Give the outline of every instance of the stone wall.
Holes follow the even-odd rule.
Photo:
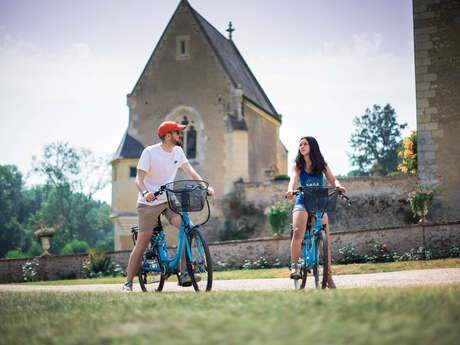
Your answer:
[[[395,227],[402,227],[412,224],[414,220],[407,200],[407,195],[410,188],[410,184],[407,175],[398,175],[396,176],[374,177],[361,177],[340,179],[342,185],[348,189],[348,194],[352,201],[352,206],[348,207],[344,202],[338,199],[336,212],[329,214],[331,232],[347,232]],[[225,221],[237,223],[242,221],[249,225],[254,224],[256,228],[252,237],[267,237],[273,234],[271,229],[263,213],[264,209],[275,199],[283,198],[287,189],[288,181],[270,181],[265,183],[236,183],[234,193],[221,201],[217,201],[213,209],[213,216],[211,222],[204,227],[207,238],[212,241],[219,240],[219,232],[224,231]],[[240,216],[244,207],[253,209],[254,217],[247,216]],[[238,202],[240,206],[236,212],[231,206]]]
[[[451,243],[455,241],[460,241],[460,221],[443,224],[417,225],[369,230],[345,231],[337,231],[331,235],[331,252],[334,259],[339,257],[338,250],[346,244],[358,249],[362,254],[369,254],[376,242],[385,243],[391,251],[402,253],[421,247],[429,248],[436,254],[445,256]],[[280,258],[282,265],[287,265],[289,257],[290,238],[286,235],[283,239],[263,238],[236,241],[216,242],[209,244],[214,267],[218,268],[218,261],[230,264],[234,267],[240,267],[247,260],[254,261],[263,256],[271,262],[276,258]],[[47,277],[52,280],[74,277],[81,278],[82,259],[87,255],[84,254],[77,254],[73,255],[53,256],[38,258],[41,272],[46,272]],[[26,262],[32,260],[32,257],[27,259],[0,259],[0,283],[17,282],[23,281],[21,266]],[[129,257],[130,251],[108,252],[114,261],[126,268]],[[173,247],[169,251],[169,255],[174,255],[175,251]]]
[[[413,0],[416,84],[418,147],[418,171],[421,178],[426,181],[438,182],[442,175],[444,188],[433,213],[434,218],[438,220],[460,220],[460,173],[460,141],[459,137],[460,129],[460,56],[460,0]]]

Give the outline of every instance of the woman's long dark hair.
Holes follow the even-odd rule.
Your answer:
[[[319,146],[315,138],[309,136],[307,137],[302,137],[299,142],[304,139],[308,141],[310,147],[310,151],[309,156],[312,163],[311,169],[310,173],[314,175],[319,175],[323,172],[326,167],[326,163],[320,151]],[[295,160],[296,166],[299,171],[305,170],[306,165],[305,160],[299,149],[297,156]]]

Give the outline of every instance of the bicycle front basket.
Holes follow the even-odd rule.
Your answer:
[[[305,207],[308,212],[331,212],[335,211],[337,198],[337,193],[333,189],[325,187],[303,187],[302,190],[304,199],[304,203]]]
[[[166,184],[165,187],[169,206],[175,213],[190,212],[197,212],[202,210],[205,204],[207,196],[208,183],[204,181],[184,180],[179,180]]]

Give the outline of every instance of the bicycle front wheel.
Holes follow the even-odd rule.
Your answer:
[[[155,291],[160,292],[163,290],[165,280],[165,276],[162,272],[146,270],[144,266],[145,261],[143,257],[141,266],[138,272],[138,277],[140,286],[143,292],[151,291]],[[158,265],[158,260],[156,256],[154,260],[152,260],[154,264]]]
[[[315,255],[315,263],[313,271],[315,279],[315,284],[316,288],[320,288],[325,289],[327,280],[328,270],[329,269],[328,264],[328,244],[326,240],[326,236],[325,231],[321,230],[318,234],[316,238]],[[322,278],[321,284],[319,279]]]
[[[193,288],[194,286],[195,291],[210,291],[212,287],[212,262],[209,248],[203,235],[199,229],[195,228],[190,233],[188,237],[191,253],[191,258],[187,253],[186,255],[187,269],[191,277]]]

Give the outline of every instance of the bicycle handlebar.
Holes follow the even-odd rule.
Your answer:
[[[334,193],[338,193],[338,197],[339,196],[346,201],[348,206],[351,206],[352,204],[352,203],[349,197],[347,196],[337,188],[334,188],[333,194]],[[298,187],[293,193],[294,196],[297,196],[301,194],[303,189],[307,189],[312,187]]]
[[[164,193],[166,190],[166,185],[164,185],[160,186],[160,189],[155,192],[154,191],[154,196],[155,198],[160,195]],[[200,186],[198,185],[197,185],[193,188],[187,189],[191,191],[194,190]],[[207,195],[210,196],[209,189],[207,191]]]

